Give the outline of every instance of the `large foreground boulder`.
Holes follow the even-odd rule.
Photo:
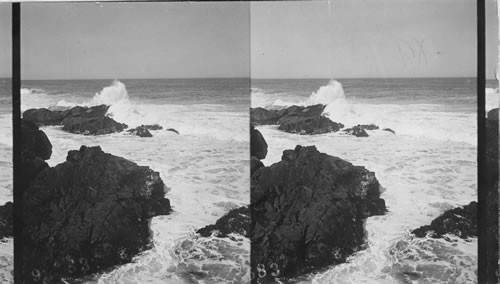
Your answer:
[[[73,133],[88,135],[100,135],[123,131],[128,126],[125,124],[119,123],[110,117],[106,115],[109,106],[105,105],[98,105],[100,106],[86,107],[77,106],[63,111],[57,110],[49,110],[44,108],[38,109],[29,109],[23,113],[23,118],[41,125],[63,125],[63,130]]]
[[[386,210],[384,200],[380,198],[380,186],[374,174],[361,166],[355,166],[346,161],[320,152],[313,146],[306,147],[298,146],[293,150],[284,150],[281,161],[270,166],[258,169],[251,177],[252,252],[251,257],[252,272],[255,276],[254,282],[262,281],[266,283],[276,278],[285,278],[294,277],[328,265],[345,262],[346,258],[364,245],[365,235],[363,224],[365,219],[370,216],[384,214]]]
[[[158,173],[145,166],[140,166],[123,158],[104,153],[100,147],[88,147],[82,146],[79,150],[69,151],[65,162],[51,168],[47,168],[40,172],[23,195],[23,216],[24,226],[21,241],[23,245],[22,255],[23,261],[22,273],[25,278],[25,283],[58,283],[61,278],[74,278],[94,273],[113,266],[131,261],[133,256],[150,246],[149,220],[154,216],[168,214],[171,210],[169,200],[164,198],[165,187]]]
[[[424,237],[428,235],[434,238],[440,238],[447,234],[452,234],[465,239],[471,237],[477,236],[478,232],[478,220],[477,218],[478,206],[477,202],[472,202],[465,206],[451,209],[446,211],[441,215],[432,221],[430,225],[426,225],[412,231],[417,237]]]

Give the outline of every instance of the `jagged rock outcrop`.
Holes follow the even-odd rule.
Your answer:
[[[306,147],[298,146],[293,150],[284,150],[281,161],[270,166],[260,168],[254,172],[251,178],[252,253],[251,258],[252,271],[255,276],[254,282],[270,283],[275,278],[285,278],[294,277],[328,265],[345,262],[346,258],[364,245],[365,234],[363,224],[364,220],[370,216],[384,214],[386,210],[384,200],[380,198],[380,186],[374,174],[361,166],[355,166],[346,161],[320,152],[313,146]]]
[[[72,133],[88,135],[99,135],[120,132],[127,128],[126,124],[119,123],[110,117],[106,115],[109,106],[105,105],[98,105],[100,106],[86,107],[77,106],[63,111],[55,110],[49,110],[44,108],[38,109],[29,109],[23,113],[23,118],[41,125],[63,125],[63,130]]]
[[[82,147],[78,150],[69,151],[66,161],[56,166],[42,170],[31,183],[23,194],[23,234],[19,239],[23,245],[22,255],[23,261],[22,273],[25,277],[25,283],[57,283],[62,278],[75,278],[94,273],[113,266],[131,261],[133,256],[150,246],[149,219],[154,216],[168,214],[171,209],[169,200],[164,197],[165,187],[158,173],[145,166],[140,166],[123,158],[104,153],[100,147]]]
[[[250,225],[251,221],[250,216],[250,211],[247,205],[230,211],[225,215],[218,220],[217,220],[216,224],[207,226],[198,230],[197,233],[204,237],[212,236],[212,234],[218,237],[226,237],[230,234],[238,234],[250,238]]]
[[[477,215],[478,209],[478,205],[475,201],[463,207],[459,207],[448,210],[432,221],[430,225],[423,226],[412,231],[413,234],[418,237],[424,237],[428,235],[434,238],[440,238],[447,234],[453,234],[461,238],[477,237],[478,221]]]
[[[320,104],[309,106],[296,106],[296,105],[280,110],[267,110],[263,108],[255,108],[251,109],[251,122],[257,125],[274,124],[280,125],[278,129],[287,132],[292,133],[313,135],[339,131],[340,129],[344,127],[341,123],[337,123],[322,115],[325,106]]]
[[[152,137],[152,135],[148,129],[149,128],[147,128],[143,126],[141,126],[128,130],[127,131],[127,132],[140,137]]]

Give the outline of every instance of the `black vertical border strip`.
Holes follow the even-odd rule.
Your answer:
[[[486,177],[485,173],[486,169],[485,159],[486,131],[485,106],[485,0],[477,0],[477,136],[477,156],[478,194],[478,274],[478,283],[491,283],[491,273],[488,262],[488,248],[490,241],[490,237],[487,230],[488,217],[493,217],[488,215],[487,206],[488,200],[487,198]]]
[[[22,244],[21,240],[22,224],[22,201],[20,192],[17,187],[20,176],[20,141],[21,137],[20,133],[21,129],[20,110],[21,69],[20,48],[20,3],[12,3],[12,95],[13,143],[13,185],[14,217],[13,221],[14,231],[14,283],[23,283],[22,274],[22,259],[21,255]]]

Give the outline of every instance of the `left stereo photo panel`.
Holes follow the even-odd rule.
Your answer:
[[[13,169],[12,154],[13,150],[12,125],[12,7],[10,3],[0,3],[0,130],[2,134],[0,136],[0,239],[0,283],[13,283],[13,222],[12,218],[13,210]]]
[[[31,174],[23,183],[23,204],[22,253],[15,256],[22,258],[21,274],[25,283],[250,283],[249,198],[249,89],[249,3],[182,3],[21,3],[21,103],[23,140],[38,142],[22,153],[33,153],[31,157],[23,156],[25,174]]]

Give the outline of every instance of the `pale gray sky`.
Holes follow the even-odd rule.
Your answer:
[[[12,77],[12,39],[12,18],[11,3],[0,3],[0,78],[8,78]]]
[[[330,16],[327,0],[312,2],[196,3],[104,3],[100,6],[92,3],[67,4],[61,3],[22,3],[22,79],[47,78],[120,78],[163,77],[235,77],[248,76],[250,51],[252,55],[251,65],[253,77],[357,77],[476,76],[476,18],[475,0],[331,0]],[[11,3],[0,3],[0,77],[11,77]],[[498,31],[495,0],[486,0],[487,77],[492,79],[497,57],[497,39]]]
[[[164,78],[217,77],[249,77],[249,11],[249,3],[241,2],[221,2],[199,3],[188,2],[166,3],[102,3],[98,5],[93,3],[21,3],[22,79],[109,78]]]
[[[328,1],[298,2],[252,2],[251,7],[251,28],[252,78],[294,78],[399,77],[451,77],[460,76],[475,77],[477,73],[476,1],[464,0],[330,0],[331,10]],[[488,15],[495,14],[495,2],[490,0],[488,4]],[[495,61],[489,63],[488,67],[492,72]]]

